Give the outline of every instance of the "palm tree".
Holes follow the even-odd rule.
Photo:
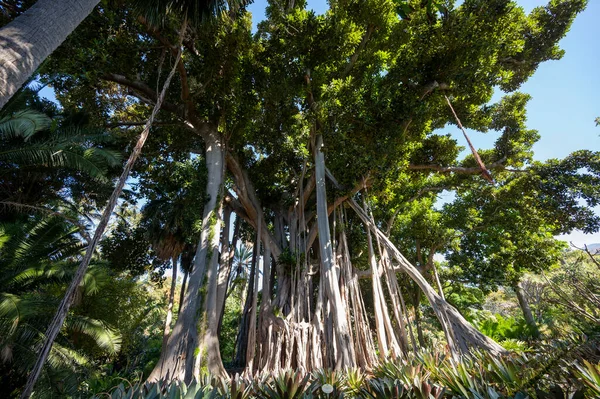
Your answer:
[[[41,64],[91,12],[100,0],[39,0],[27,11],[7,25],[0,29],[0,108],[4,106],[8,101],[27,80]]]
[[[23,386],[28,370],[35,361],[39,344],[45,339],[43,332],[53,310],[60,300],[56,287],[69,283],[77,264],[76,260],[85,245],[75,236],[78,229],[59,216],[30,218],[25,224],[20,222],[0,224],[0,368],[4,369],[0,378],[4,392],[10,392]],[[54,375],[63,383],[77,385],[76,373],[89,364],[88,356],[72,338],[86,334],[99,348],[108,353],[116,353],[120,346],[120,336],[103,321],[75,311],[70,313],[60,333],[57,345],[53,346],[44,380],[50,384],[47,388],[57,385]],[[89,269],[80,288],[79,302],[87,302],[102,288],[102,282],[108,280],[102,267],[94,267]],[[73,376],[66,381],[62,378],[65,374]]]
[[[28,80],[41,64],[75,29],[92,11],[100,0],[38,0],[31,8],[11,22],[0,29],[0,108],[2,108],[24,83]],[[162,19],[166,12],[173,11],[183,14],[187,14],[192,21],[198,21],[217,14],[225,8],[225,0],[133,0],[134,6],[151,22],[156,22]]]
[[[144,4],[148,16],[160,15],[164,18],[171,11],[183,12],[184,22],[180,31],[180,37],[179,50],[172,68],[164,83],[153,110],[127,162],[104,211],[81,263],[46,333],[47,338],[41,349],[39,357],[30,375],[22,395],[22,399],[28,399],[38,378],[55,339],[59,332],[74,298],[76,290],[83,278],[92,258],[93,253],[107,226],[111,215],[122,192],[123,188],[138,157],[145,143],[154,120],[161,107],[170,83],[176,72],[182,53],[182,48],[188,21],[199,21],[217,14],[226,7],[225,0],[157,0],[147,1],[135,0],[139,4]]]
[[[170,330],[173,312],[173,307],[177,275],[178,264],[177,260],[185,248],[186,240],[186,235],[184,229],[180,224],[183,215],[179,215],[186,209],[176,202],[172,202],[164,200],[156,200],[150,202],[145,206],[143,211],[148,235],[154,249],[158,257],[163,260],[172,260],[172,280],[168,300],[167,311],[163,335],[163,347],[165,349]]]
[[[177,259],[182,255],[182,267],[187,268],[183,261],[188,254],[183,255],[184,249],[189,245],[189,241],[196,232],[201,215],[193,203],[204,196],[204,182],[206,178],[204,171],[204,166],[200,159],[194,160],[180,161],[168,161],[153,166],[148,173],[152,179],[141,178],[144,180],[151,180],[157,182],[146,185],[145,193],[150,199],[142,210],[143,216],[142,224],[146,230],[154,250],[158,257],[164,260],[172,260],[173,268],[171,287],[168,302],[166,319],[164,329],[162,351],[166,350],[171,324],[178,266]],[[189,270],[185,270],[184,280]]]
[[[81,192],[75,195],[72,188],[92,182],[99,187],[105,186],[108,181],[107,175],[110,169],[120,166],[122,157],[118,151],[111,149],[113,136],[101,130],[74,124],[67,118],[57,113],[53,104],[50,108],[39,99],[35,90],[27,89],[17,96],[0,113],[0,221],[15,221],[22,217],[22,211],[29,213],[58,214],[58,210],[53,205],[72,208],[71,202],[87,194]],[[64,216],[72,221],[77,220],[77,214],[72,218]]]

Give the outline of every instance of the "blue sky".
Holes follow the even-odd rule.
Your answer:
[[[535,159],[542,161],[552,158],[563,158],[578,149],[600,150],[600,127],[595,127],[595,118],[600,116],[600,21],[600,0],[590,0],[587,9],[577,17],[570,31],[560,44],[566,53],[561,61],[552,61],[542,64],[534,76],[520,88],[520,91],[530,94],[532,98],[528,105],[528,127],[539,131],[541,139],[534,147]],[[491,148],[498,135],[494,131],[486,134],[470,131],[470,137],[476,148]],[[586,236],[579,231],[561,238],[579,245],[593,243],[600,243],[600,233]],[[248,7],[254,17],[254,25],[264,18],[266,0],[257,0]],[[543,0],[517,0],[527,13],[534,8],[548,3]],[[328,7],[327,2],[323,0],[308,0],[308,7],[319,13],[324,13]],[[449,126],[442,133],[450,133],[465,145],[463,136],[457,128]],[[453,194],[444,193],[441,202],[451,201]],[[499,99],[503,93],[496,92],[493,100]]]

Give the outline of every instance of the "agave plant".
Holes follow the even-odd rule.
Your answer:
[[[583,360],[583,365],[577,364],[574,372],[575,374],[587,388],[592,397],[600,397],[600,363],[596,364],[592,364],[586,360]]]
[[[229,383],[223,379],[219,379],[213,382],[213,385],[217,387],[220,395],[225,398],[234,399],[249,399],[253,397],[253,385],[252,381],[243,378],[238,374],[236,374]]]
[[[380,379],[375,379],[369,380],[367,386],[362,389],[361,393],[363,398],[380,399],[399,399],[407,397],[406,391],[401,381],[388,378],[382,378]]]
[[[173,399],[177,398],[184,399],[215,399],[228,397],[218,393],[218,389],[208,385],[203,385],[202,383],[192,382],[189,386],[182,382],[176,381],[169,383],[160,381],[153,383],[139,384],[129,385],[127,388],[122,382],[110,392],[94,396],[93,399],[99,399],[107,396],[113,399]]]
[[[347,379],[346,374],[330,370],[318,370],[312,374],[313,381],[312,386],[312,395],[316,398],[339,399],[344,398],[347,387],[346,382]]]
[[[355,368],[347,370],[346,375],[346,380],[345,378],[347,392],[352,396],[357,396],[366,382],[367,378],[366,374],[362,370],[358,368]]]
[[[257,397],[263,399],[298,399],[303,398],[310,392],[309,375],[302,376],[301,373],[289,370],[274,378],[269,382],[261,384],[257,389]]]

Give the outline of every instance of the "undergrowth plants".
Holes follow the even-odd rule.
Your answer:
[[[148,384],[120,385],[107,394],[99,394],[94,398],[109,397],[113,399],[247,399],[251,398],[266,399],[392,399],[396,398],[417,399],[465,398],[470,399],[514,399],[537,398],[545,399],[572,398],[600,398],[600,366],[584,359],[580,362],[570,361],[563,357],[558,359],[548,353],[531,356],[516,354],[500,358],[479,352],[474,353],[457,361],[447,354],[423,351],[405,358],[383,362],[369,372],[358,369],[350,369],[345,372],[322,370],[308,374],[287,370],[274,377],[264,374],[252,379],[236,376],[229,381],[212,379],[206,376],[200,381],[187,385],[181,382]],[[562,379],[548,370],[558,366]],[[556,356],[561,357],[562,350],[558,350]]]

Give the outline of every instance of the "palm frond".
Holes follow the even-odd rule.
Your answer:
[[[47,115],[37,111],[31,110],[24,110],[15,113],[12,115],[0,119],[0,138],[4,140],[19,137],[25,139],[25,141],[29,140],[32,136],[41,131],[47,130],[51,126],[52,120]]]
[[[83,367],[89,365],[89,359],[81,353],[75,350],[61,345],[55,342],[52,348],[48,357],[48,362],[50,366],[56,368],[68,366],[72,368],[75,366]]]
[[[70,168],[87,174],[98,181],[106,181],[104,165],[99,165],[92,160],[94,153],[82,154],[71,149],[65,148],[49,147],[41,145],[35,145],[25,148],[18,148],[0,151],[0,161],[4,161],[21,167],[26,166],[42,166],[52,168]]]
[[[153,25],[161,25],[170,15],[175,14],[182,17],[186,16],[189,22],[194,25],[198,25],[211,20],[220,15],[229,8],[233,8],[237,9],[250,3],[250,1],[240,0],[232,0],[228,1],[224,0],[131,0],[132,6],[135,11]]]
[[[67,319],[65,326],[67,330],[72,331],[79,332],[92,338],[99,347],[113,354],[119,351],[122,341],[121,335],[101,321],[80,315],[73,315]]]

